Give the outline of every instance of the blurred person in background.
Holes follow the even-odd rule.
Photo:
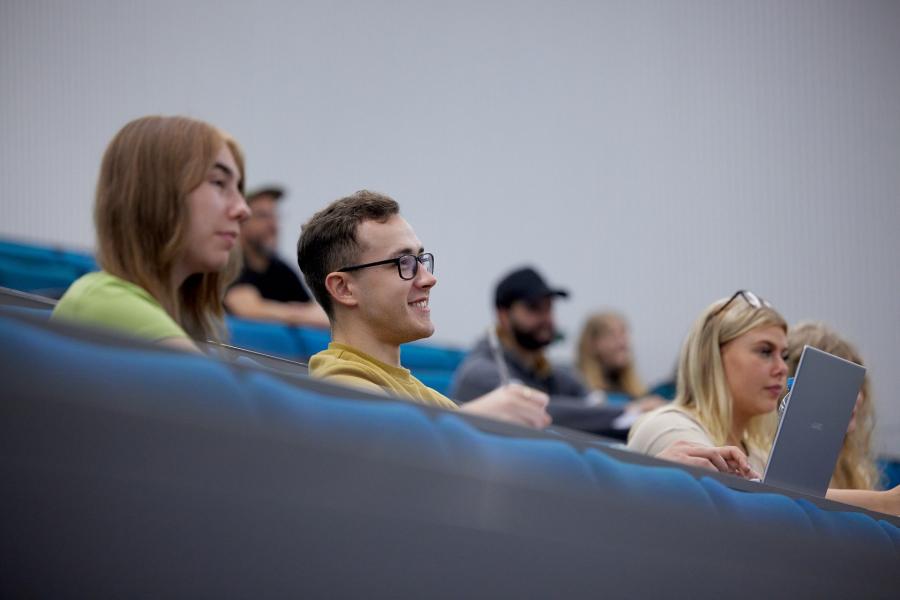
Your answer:
[[[860,390],[830,485],[831,488],[871,490],[879,489],[879,476],[871,446],[872,436],[875,420],[869,376],[867,372]],[[803,349],[807,345],[855,363],[864,366],[862,359],[856,348],[823,323],[815,322],[802,322],[789,329],[787,360],[790,377],[796,372]]]
[[[640,379],[635,366],[628,327],[624,317],[617,312],[608,311],[593,314],[587,320],[583,328],[578,342],[576,366],[589,389],[602,392],[608,402],[634,406],[642,411],[652,410],[664,404],[667,400],[650,392]]]
[[[248,193],[246,199],[252,214],[241,224],[241,245],[243,253],[243,268],[240,275],[227,291],[224,304],[230,313],[243,318],[276,322],[299,326],[328,327],[327,315],[312,298],[297,273],[277,256],[277,248],[279,225],[278,204],[284,195],[284,189],[274,186],[269,186]]]
[[[52,318],[96,326],[179,349],[200,352],[194,341],[224,338],[222,299],[226,284],[236,276],[240,262],[239,248],[240,224],[251,213],[243,197],[244,158],[235,140],[210,124],[184,117],[149,116],[129,122],[113,138],[103,156],[97,185],[94,214],[100,271],[85,275],[73,283],[55,307]]]
[[[531,267],[523,267],[508,273],[496,285],[494,297],[496,323],[490,326],[487,334],[477,342],[456,371],[450,395],[460,402],[467,402],[510,381],[517,381],[550,395],[548,410],[557,424],[597,434],[624,439],[630,424],[644,408],[636,404],[629,407],[614,406],[604,403],[604,393],[591,393],[572,369],[551,363],[545,354],[546,348],[558,338],[553,309],[555,299],[568,297],[568,290],[550,287],[539,273]]]

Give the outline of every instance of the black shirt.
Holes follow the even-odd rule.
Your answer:
[[[264,272],[256,272],[245,265],[238,279],[233,283],[232,287],[248,284],[254,286],[265,299],[282,302],[309,302],[311,297],[298,276],[289,266],[276,257],[272,257],[268,267]]]

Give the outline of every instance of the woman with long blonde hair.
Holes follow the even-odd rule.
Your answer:
[[[833,475],[830,487],[841,489],[855,489],[872,490],[879,489],[879,473],[871,450],[871,440],[874,427],[874,414],[869,377],[866,373]],[[856,348],[823,323],[815,322],[801,322],[788,330],[788,355],[787,359],[790,375],[795,374],[804,346],[808,345],[858,364],[863,365],[862,359]]]
[[[786,361],[788,348],[786,321],[770,304],[749,291],[740,290],[729,298],[715,302],[702,312],[685,339],[679,361],[677,394],[673,404],[648,413],[631,428],[627,447],[642,453],[670,458],[676,443],[710,450],[728,449],[733,461],[726,461],[729,468],[722,468],[722,462],[710,461],[709,467],[757,478],[764,470],[774,431],[777,404],[784,393],[788,370]],[[884,492],[866,490],[828,489],[827,498],[890,514],[900,514],[900,486]],[[736,456],[739,461],[745,455],[753,473],[730,467]],[[682,461],[677,455],[673,459],[690,464],[698,464],[692,456]]]
[[[578,345],[577,367],[587,385],[591,389],[612,393],[623,394],[633,399],[645,396],[648,390],[639,377],[634,363],[626,321],[621,314],[610,311],[593,313],[586,321],[581,333]]]
[[[222,337],[223,296],[225,288],[239,268],[239,223],[250,215],[243,197],[244,158],[235,140],[207,123],[189,118],[152,116],[128,122],[115,136],[104,153],[97,185],[94,215],[101,272],[87,274],[71,285],[54,310],[53,317],[116,330],[125,334],[187,350],[198,350],[192,341]]]
[[[703,311],[692,327],[683,345],[679,360],[676,397],[672,405],[653,412],[633,426],[629,439],[629,447],[641,452],[655,455],[678,439],[709,445],[738,447],[748,458],[751,466],[758,474],[763,471],[772,436],[772,419],[786,383],[787,369],[784,358],[786,343],[787,323],[778,312],[750,292],[739,292],[729,299],[717,301]]]
[[[627,410],[637,413],[652,410],[666,403],[665,399],[655,395],[648,395],[648,389],[639,378],[634,362],[626,319],[617,312],[607,311],[596,313],[590,316],[583,327],[578,344],[578,352],[576,366],[588,388],[594,392],[592,396],[600,402],[604,402],[616,396],[622,398]]]

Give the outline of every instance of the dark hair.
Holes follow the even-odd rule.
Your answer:
[[[390,217],[399,213],[399,204],[388,196],[367,190],[361,190],[352,195],[336,200],[324,209],[316,213],[302,228],[297,247],[298,265],[317,300],[329,317],[333,319],[333,306],[324,281],[328,274],[356,261],[362,248],[356,238],[357,227],[361,222],[371,220],[384,223]]]

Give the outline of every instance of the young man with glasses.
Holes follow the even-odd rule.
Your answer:
[[[329,317],[333,339],[327,349],[313,356],[309,362],[310,375],[442,408],[456,409],[457,405],[445,396],[421,383],[400,365],[400,345],[430,336],[435,330],[430,318],[429,295],[437,281],[433,274],[434,256],[427,252],[411,227],[400,215],[397,203],[387,196],[364,190],[336,201],[315,215],[303,226],[298,245],[298,262],[313,293]],[[541,429],[551,422],[545,409],[548,401],[546,394],[517,384],[503,386],[462,407],[466,412]]]

